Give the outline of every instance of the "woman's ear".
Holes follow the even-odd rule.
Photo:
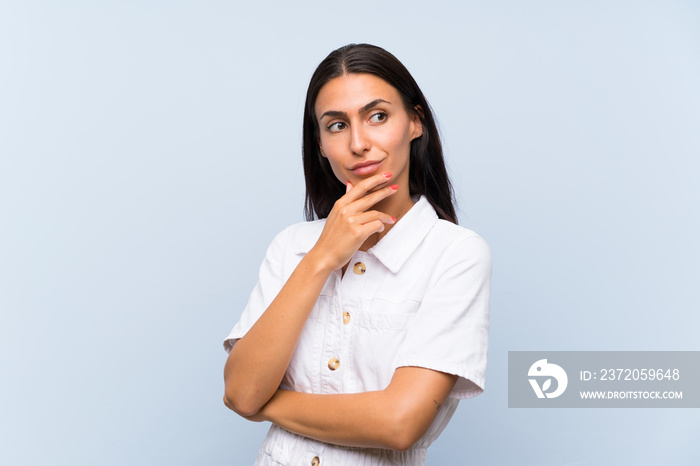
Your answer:
[[[423,128],[421,120],[424,116],[423,108],[419,105],[416,105],[414,108],[415,113],[412,117],[412,122],[414,126],[413,128],[411,140],[421,137],[423,133]]]

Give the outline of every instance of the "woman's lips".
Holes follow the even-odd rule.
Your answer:
[[[378,170],[379,166],[380,166],[382,161],[378,161],[376,162],[371,162],[367,164],[364,164],[358,167],[351,170],[355,175],[363,176],[371,174]]]

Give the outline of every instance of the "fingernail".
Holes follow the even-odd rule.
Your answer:
[[[382,174],[384,175],[383,176],[388,179],[391,178],[392,174],[391,172],[386,172]]]
[[[393,222],[395,223],[396,222],[396,218],[392,216],[393,217],[391,217]]]
[[[399,186],[397,185],[390,185],[390,188],[395,191],[397,190]]]

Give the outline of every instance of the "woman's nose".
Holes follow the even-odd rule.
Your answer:
[[[359,155],[363,154],[370,149],[371,145],[368,137],[361,125],[353,125],[351,132],[351,149],[355,154]]]

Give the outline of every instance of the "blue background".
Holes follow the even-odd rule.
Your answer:
[[[3,1],[0,12],[0,463],[33,465],[250,465],[268,426],[244,421],[223,407],[223,339],[242,312],[269,240],[284,226],[302,220],[301,117],[306,86],[315,66],[333,49],[350,42],[369,42],[385,47],[406,64],[433,105],[443,133],[450,173],[456,186],[461,224],[478,232],[491,244],[494,263],[490,354],[486,393],[461,404],[450,425],[429,451],[428,464],[546,465],[699,464],[700,411],[691,409],[507,409],[507,352],[515,350],[698,350],[699,219],[700,189],[700,5],[691,1],[289,2],[158,1],[84,2]]]

